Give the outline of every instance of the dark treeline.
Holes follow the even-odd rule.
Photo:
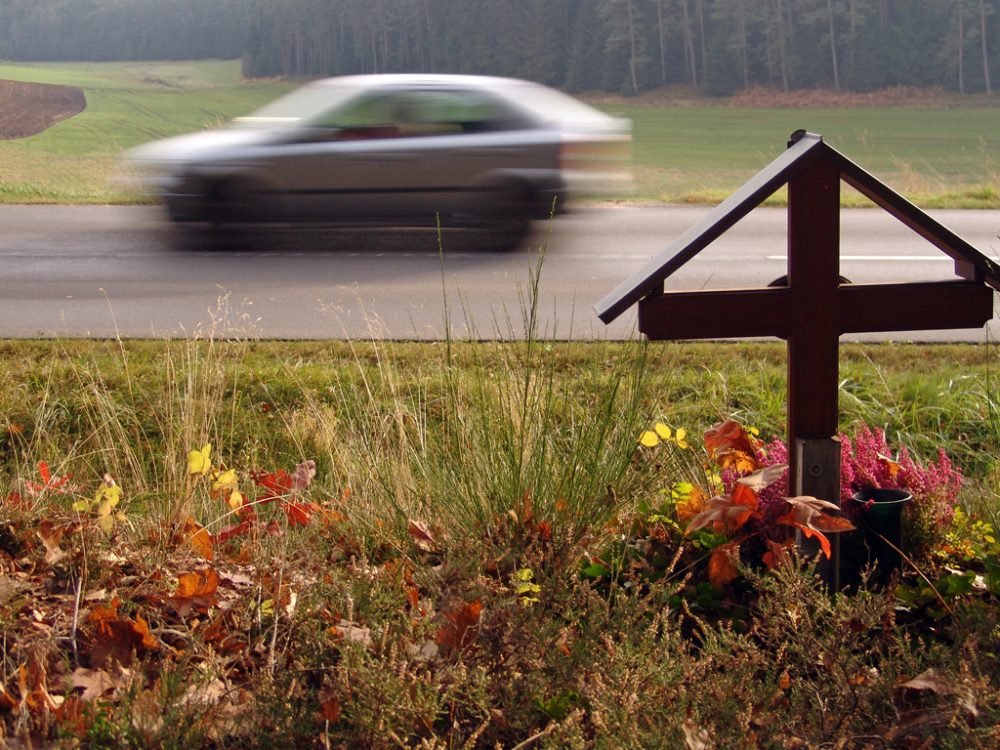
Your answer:
[[[0,60],[41,61],[171,60],[209,58],[235,59],[245,51],[247,24],[254,0],[0,0]]]
[[[709,94],[726,94],[757,85],[786,89],[823,87],[864,92],[897,85],[939,86],[967,93],[990,92],[1000,75],[1000,0],[0,0],[0,57],[28,60],[242,57],[247,76],[316,76],[364,72],[429,71],[500,74],[532,79],[573,91],[592,90],[632,93],[677,83],[691,85]]]

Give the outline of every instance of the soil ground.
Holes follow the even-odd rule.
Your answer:
[[[86,99],[82,90],[69,86],[0,80],[0,140],[21,138],[31,136],[41,132],[57,123],[81,112],[86,106]]]

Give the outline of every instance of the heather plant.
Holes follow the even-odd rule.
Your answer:
[[[939,448],[937,460],[918,461],[904,445],[895,450],[889,444],[884,430],[860,424],[853,434],[840,433],[841,449],[841,505],[850,517],[856,517],[859,510],[852,501],[854,494],[866,489],[898,489],[907,491],[913,496],[904,513],[904,536],[909,557],[922,558],[942,541],[957,507],[963,478],[943,448]],[[763,466],[787,463],[788,453],[785,443],[778,438],[756,448]],[[787,476],[768,492],[772,495],[787,491]]]

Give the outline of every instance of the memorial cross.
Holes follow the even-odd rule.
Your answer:
[[[608,324],[634,303],[638,303],[638,330],[652,340],[761,337],[772,336],[787,340],[787,428],[791,493],[809,495],[837,502],[840,496],[840,455],[838,433],[839,337],[843,333],[916,331],[982,327],[993,316],[993,289],[1000,289],[1000,266],[823,142],[821,136],[797,130],[788,144],[790,148],[594,307],[601,320]],[[958,281],[854,285],[842,281],[839,272],[840,226],[840,183],[842,179],[954,259]],[[664,291],[663,281],[784,184],[788,185],[787,276],[782,286],[754,289],[681,291]],[[829,584],[839,588],[839,563],[834,559],[825,572]]]

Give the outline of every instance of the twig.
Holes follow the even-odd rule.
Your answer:
[[[80,607],[81,601],[83,582],[82,576],[78,576],[76,588],[75,599],[70,637],[73,654],[73,662],[75,666],[79,666],[79,658],[77,641],[76,637],[78,628]]]
[[[868,530],[884,542],[901,556],[927,584],[934,594],[942,606],[950,616],[954,616],[954,611],[948,604],[943,597],[930,580],[922,571],[911,558],[895,545],[883,536],[869,527]]]
[[[552,733],[558,724],[553,720],[545,729],[529,737],[511,748],[511,750],[522,750],[537,741]]]

